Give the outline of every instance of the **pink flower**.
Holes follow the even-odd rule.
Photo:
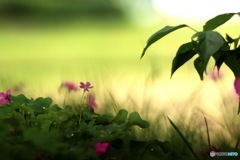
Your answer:
[[[210,73],[209,77],[214,81],[216,81],[222,78],[223,76],[223,75],[219,70],[214,68],[212,72]]]
[[[239,97],[240,95],[240,76],[238,77],[234,80],[234,85],[235,91],[238,95]]]
[[[80,82],[80,86],[79,87],[85,90],[83,91],[85,92],[90,90],[87,90],[94,87],[92,86],[91,86],[90,82],[86,82],[86,84],[85,84],[82,82]]]
[[[98,156],[102,156],[105,155],[108,149],[110,144],[108,143],[110,142],[106,142],[100,143],[102,142],[98,142],[96,143],[95,144],[95,152]]]
[[[88,93],[86,104],[93,109],[96,109],[97,108],[97,104],[96,104],[94,95],[90,93],[89,95]]]
[[[63,82],[61,85],[61,87],[63,87],[67,88],[69,92],[72,91],[77,91],[78,90],[78,86],[73,82]]]
[[[2,92],[0,94],[0,105],[7,103],[11,100],[10,99],[11,90],[8,90],[6,93],[6,94]]]

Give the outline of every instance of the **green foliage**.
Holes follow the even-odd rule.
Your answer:
[[[188,42],[181,45],[178,50],[177,53],[172,62],[172,66],[171,77],[175,71],[197,54],[198,56],[194,62],[194,66],[201,80],[203,80],[209,60],[212,56],[215,60],[215,64],[220,70],[221,65],[224,63],[229,67],[235,76],[235,77],[240,76],[240,54],[239,37],[235,38],[231,38],[228,34],[225,39],[221,34],[213,30],[220,26],[229,20],[235,15],[240,15],[240,13],[227,13],[225,14],[219,15],[207,21],[203,27],[203,31],[199,32],[184,24],[176,26],[167,26],[163,28],[155,33],[149,38],[145,47],[142,53],[141,58],[144,56],[147,49],[151,45],[165,36],[172,32],[184,27],[187,27],[195,31],[195,32],[191,38],[191,42]],[[235,48],[231,49],[231,44],[233,44]]]
[[[103,159],[109,159],[113,157],[116,157],[121,159],[125,157],[134,157],[130,143],[136,140],[131,128],[137,126],[142,128],[146,128],[150,125],[147,121],[143,120],[137,112],[131,112],[128,118],[128,111],[124,109],[119,110],[116,116],[112,115],[111,113],[101,114],[94,113],[94,110],[85,104],[81,104],[76,106],[65,106],[61,108],[56,104],[52,105],[52,99],[39,97],[35,99],[30,98],[30,99],[21,94],[16,96],[11,96],[10,103],[7,103],[0,106],[0,126],[1,130],[0,137],[0,142],[1,158],[10,159],[62,159],[69,159],[69,156],[75,159],[98,159],[98,157],[95,153],[94,144],[98,142],[109,142],[111,147]],[[120,155],[115,153],[121,151]]]

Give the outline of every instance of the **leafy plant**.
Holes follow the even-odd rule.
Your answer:
[[[10,89],[5,93],[1,92],[0,96],[0,127],[1,131],[0,136],[0,142],[1,158],[6,159],[22,159],[26,160],[39,159],[58,159],[62,160],[69,159],[127,159],[159,159],[159,156],[165,159],[172,159],[172,154],[177,154],[170,142],[166,141],[152,140],[140,140],[136,138],[133,128],[138,127],[144,129],[149,127],[149,122],[142,119],[140,115],[136,112],[128,113],[127,109],[120,109],[115,116],[110,113],[101,114],[95,113],[94,109],[84,96],[92,87],[89,82],[85,84],[81,83],[80,87],[83,91],[83,96],[79,104],[75,106],[66,105],[60,108],[57,104],[52,104],[52,98],[47,98],[39,97],[35,99],[29,98],[22,94],[16,96],[12,95]],[[70,91],[77,91],[72,85],[65,86],[70,87]]]
[[[204,76],[204,71],[206,74],[206,69],[209,61],[211,57],[215,59],[215,65],[219,71],[223,63],[227,65],[233,73],[236,78],[240,76],[240,48],[239,41],[240,37],[234,38],[230,37],[227,33],[225,38],[218,32],[214,30],[225,23],[229,20],[235,15],[240,16],[240,13],[226,13],[217,16],[207,21],[204,25],[202,31],[197,31],[191,27],[185,24],[183,24],[176,26],[167,26],[161,29],[155,33],[149,38],[145,47],[141,55],[141,59],[144,56],[148,48],[157,41],[169,34],[177,30],[185,27],[189,28],[195,32],[192,36],[190,42],[185,43],[180,46],[177,52],[175,57],[173,58],[171,72],[171,77],[175,71],[196,55],[198,55],[194,61],[194,66],[201,80],[203,80]],[[239,109],[238,114],[240,111],[240,104]],[[236,91],[238,89],[235,87]]]

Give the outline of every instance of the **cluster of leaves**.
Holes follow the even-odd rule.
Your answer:
[[[215,65],[219,70],[221,66],[224,63],[229,67],[236,77],[240,76],[240,47],[238,43],[240,37],[232,38],[227,33],[225,38],[218,32],[214,30],[229,20],[235,15],[240,15],[240,13],[225,13],[227,14],[222,14],[215,17],[207,21],[203,27],[203,31],[197,31],[186,24],[182,24],[177,26],[167,26],[161,29],[155,33],[149,38],[145,47],[142,52],[141,59],[145,55],[146,49],[154,43],[170,33],[177,30],[181,28],[187,27],[195,31],[191,38],[191,42],[183,43],[179,48],[172,62],[172,66],[171,75],[173,75],[176,70],[188,61],[194,56],[198,54],[198,56],[194,62],[194,66],[199,75],[201,80],[203,80],[203,76],[210,58],[213,57],[215,60]],[[233,45],[233,48],[230,46]]]
[[[108,159],[139,159],[142,157],[151,156],[153,152],[148,153],[148,152],[153,144],[157,145],[164,154],[169,152],[170,145],[169,142],[152,141],[152,142],[141,141],[137,140],[132,131],[133,127],[138,127],[145,128],[149,127],[149,123],[141,118],[137,112],[133,112],[129,114],[127,110],[123,109],[119,110],[115,116],[109,113],[105,114],[101,114],[95,113],[93,109],[85,104],[81,104],[77,106],[65,106],[61,109],[57,104],[52,105],[52,99],[40,97],[36,99],[29,99],[22,94],[15,96],[10,95],[10,102],[0,105],[0,142],[1,158],[6,159],[22,159],[26,160],[39,159]],[[105,154],[99,156],[94,147],[94,144],[107,142],[109,145],[108,149]]]

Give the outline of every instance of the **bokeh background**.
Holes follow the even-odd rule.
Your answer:
[[[201,82],[194,69],[192,61],[188,63],[178,70],[170,80],[171,62],[180,44],[191,41],[192,31],[186,28],[173,33],[166,37],[149,48],[144,58],[140,60],[141,53],[150,35],[167,25],[187,24],[200,31],[205,22],[216,15],[228,12],[239,12],[240,1],[234,0],[211,1],[203,0],[192,1],[184,0],[178,1],[170,0],[166,1],[158,0],[80,0],[0,0],[0,90],[4,91],[10,88],[14,94],[23,93],[30,97],[49,96],[53,98],[56,103],[63,104],[63,100],[66,95],[59,87],[63,81],[70,81],[76,83],[90,81],[94,87],[97,102],[100,108],[109,100],[122,107],[132,107],[135,111],[139,108],[152,106],[152,110],[147,111],[154,115],[156,108],[171,114],[176,114],[183,108],[187,106],[194,106],[210,113],[214,116],[218,115],[218,107],[221,102],[222,97],[230,97],[230,101],[234,106],[238,104],[233,88],[234,76],[224,64],[217,80],[212,77],[214,60],[211,60],[205,80]],[[236,16],[217,30],[223,34],[227,33],[234,38],[239,37],[239,17]],[[82,93],[71,93],[72,101],[78,102]]]

